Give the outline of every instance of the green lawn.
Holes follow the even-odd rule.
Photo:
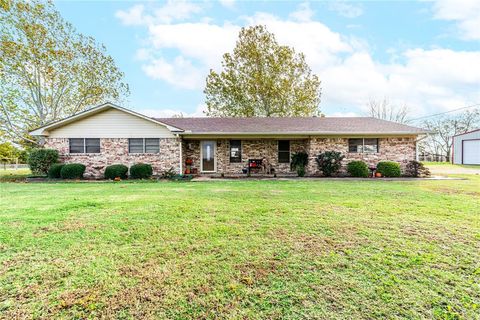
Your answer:
[[[28,169],[22,169],[14,170],[8,169],[6,170],[0,169],[0,182],[8,182],[21,181],[25,180],[25,178],[32,175],[30,170]]]
[[[256,319],[374,319],[395,318],[480,319],[480,177],[472,176],[466,181],[343,181],[321,180],[283,181],[227,181],[176,183],[0,183],[0,318],[83,318]]]

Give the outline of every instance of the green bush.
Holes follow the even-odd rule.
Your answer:
[[[62,179],[80,179],[82,178],[86,168],[85,165],[77,163],[72,163],[70,164],[66,164],[62,167],[60,171],[60,175]]]
[[[405,174],[406,176],[417,177],[430,176],[430,172],[428,168],[424,166],[424,164],[420,162],[414,160],[409,162],[406,166]]]
[[[306,167],[308,163],[308,154],[304,152],[298,152],[291,155],[291,169],[292,171],[297,169],[298,166]]]
[[[299,177],[303,177],[305,174],[305,167],[307,166],[308,162],[308,154],[304,152],[299,152],[292,154],[291,161],[291,171],[296,170],[297,174]]]
[[[118,177],[122,179],[126,179],[127,178],[128,168],[127,166],[120,164],[116,164],[108,166],[105,169],[104,175],[105,179],[112,179],[112,180]]]
[[[134,179],[146,179],[151,177],[153,173],[153,170],[151,165],[150,164],[138,163],[139,164],[135,164],[130,167],[130,177]]]
[[[369,171],[368,167],[366,163],[362,161],[352,161],[347,164],[347,170],[349,174],[353,177],[368,177],[369,175]]]
[[[51,149],[37,148],[31,150],[28,159],[28,164],[32,173],[37,174],[47,174],[49,169],[51,165],[58,162],[59,155],[57,150]]]
[[[60,163],[56,163],[51,165],[48,171],[48,177],[54,179],[62,178],[61,177],[61,169],[63,168],[64,164]]]
[[[296,172],[297,170],[297,175],[300,177],[304,177],[305,175],[305,167],[303,165],[299,165],[298,167],[297,165]]]
[[[326,151],[326,152],[319,154],[316,159],[317,164],[319,169],[323,174],[325,176],[330,176],[338,172],[341,166],[341,161],[345,158],[340,152],[334,151]]]
[[[400,177],[401,173],[400,164],[396,162],[390,161],[382,161],[377,164],[377,170],[375,170],[383,175],[381,176],[388,177]]]

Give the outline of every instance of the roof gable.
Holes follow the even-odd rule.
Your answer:
[[[131,110],[115,105],[111,103],[106,103],[96,107],[86,110],[71,116],[58,121],[53,122],[39,128],[33,130],[29,133],[34,136],[45,136],[49,134],[49,131],[55,130],[68,125],[72,124],[76,122],[106,111],[110,109],[114,109],[125,113],[142,119],[156,124],[167,128],[170,132],[179,132],[183,131],[183,130],[172,125],[164,123],[158,120],[146,116]]]

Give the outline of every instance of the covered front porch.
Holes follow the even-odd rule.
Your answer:
[[[295,152],[306,151],[308,139],[248,138],[216,139],[210,138],[208,139],[182,139],[182,173],[187,174],[220,175],[234,177],[239,177],[247,175],[262,176],[289,176],[295,173],[291,171],[290,164],[291,154]]]

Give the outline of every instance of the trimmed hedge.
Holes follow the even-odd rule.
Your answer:
[[[381,173],[383,177],[400,177],[401,173],[400,164],[396,162],[388,161],[382,161],[377,164],[377,172]]]
[[[82,178],[86,168],[85,165],[77,163],[72,163],[70,164],[66,164],[62,167],[60,171],[60,175],[62,179],[80,179]]]
[[[353,177],[368,177],[369,175],[369,171],[368,167],[366,163],[362,161],[352,161],[347,164],[347,170],[349,174]]]
[[[61,170],[65,164],[61,163],[56,163],[51,165],[48,171],[48,177],[54,179],[62,178],[61,177]]]
[[[153,173],[153,170],[151,165],[150,164],[138,163],[139,164],[135,164],[130,167],[130,177],[133,179],[146,179],[151,177]]]
[[[57,150],[51,149],[38,148],[30,151],[27,161],[31,171],[35,174],[48,174],[48,171],[51,165],[58,162],[59,155]]]
[[[112,179],[112,180],[118,177],[122,179],[126,179],[127,178],[128,168],[127,166],[120,164],[116,164],[108,166],[107,166],[105,170],[104,175],[106,179]]]

